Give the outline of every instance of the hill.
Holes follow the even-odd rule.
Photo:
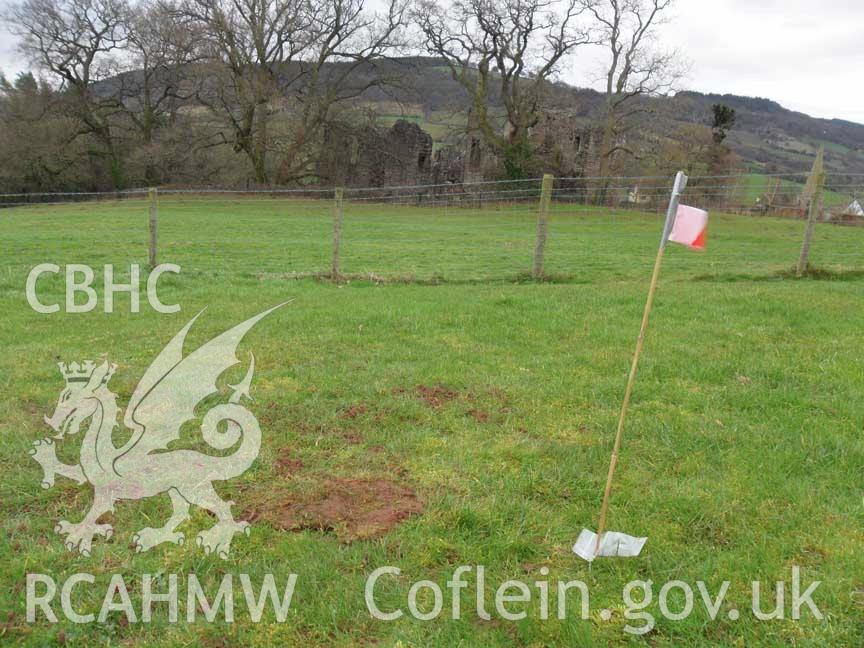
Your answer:
[[[826,162],[829,172],[845,174],[864,173],[864,125],[838,119],[820,119],[787,109],[771,99],[683,91],[674,96],[644,99],[645,106],[651,113],[642,125],[658,137],[666,136],[686,124],[709,123],[712,104],[723,103],[737,110],[737,122],[727,141],[748,171],[760,173],[787,173],[807,171],[819,146],[824,145],[827,153]],[[446,65],[440,60],[423,56],[390,60],[379,68],[380,72],[397,81],[393,87],[373,89],[363,97],[384,119],[400,117],[415,120],[438,140],[443,139],[454,127],[464,123],[469,104],[467,94],[450,76]],[[551,87],[549,101],[554,105],[567,107],[588,124],[600,112],[604,98],[596,91],[558,83]],[[498,103],[498,97],[492,96],[492,104]]]

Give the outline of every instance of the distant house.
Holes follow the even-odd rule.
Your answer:
[[[851,216],[864,216],[864,208],[861,207],[861,203],[857,200],[853,200],[851,205],[850,205],[842,212]]]
[[[843,213],[846,215],[850,215],[858,217],[864,217],[864,209],[859,201],[860,200],[855,200],[848,206],[847,206]]]
[[[834,213],[830,215],[826,212],[826,220],[832,220],[842,222],[852,222],[864,218],[864,206],[862,206],[864,199],[855,199],[841,211],[835,209]]]

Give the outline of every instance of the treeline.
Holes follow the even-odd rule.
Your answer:
[[[3,169],[5,186],[27,191],[51,188],[116,189],[136,185],[175,182],[223,182],[249,179],[260,185],[301,181],[314,171],[311,157],[322,128],[342,104],[366,90],[353,82],[355,69],[375,61],[398,45],[396,38],[405,21],[406,7],[393,1],[384,15],[370,15],[359,0],[190,0],[180,3],[155,1],[132,4],[124,0],[25,0],[6,11],[6,19],[20,39],[22,50],[39,71],[39,77],[28,74],[2,84],[2,155],[15,162]]]
[[[25,0],[12,5],[3,15],[35,72],[0,80],[0,183],[4,191],[111,190],[161,184],[244,186],[280,186],[316,182],[317,161],[328,125],[374,120],[369,107],[410,78],[411,57],[426,66],[432,61],[457,84],[468,111],[463,133],[479,138],[501,163],[500,174],[518,178],[536,167],[531,131],[556,95],[556,76],[564,65],[579,65],[578,52],[588,45],[607,52],[606,84],[593,115],[601,175],[611,175],[631,167],[644,151],[638,149],[648,98],[673,91],[683,71],[678,53],[659,49],[653,33],[672,0],[454,0],[388,0],[375,12],[357,0]],[[706,125],[699,140],[712,150],[701,158],[716,162],[722,156]]]

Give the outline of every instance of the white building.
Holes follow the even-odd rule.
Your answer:
[[[860,217],[864,217],[864,209],[859,201],[860,200],[855,200],[845,209],[843,213],[849,215]]]

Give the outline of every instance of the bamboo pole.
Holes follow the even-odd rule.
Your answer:
[[[680,194],[686,186],[687,177],[683,172],[679,172],[676,177],[653,270],[645,307],[622,403],[600,512],[595,550],[595,555],[599,554],[602,538],[605,528],[614,475],[618,462],[625,422],[645,338],[666,246],[678,208]]]

